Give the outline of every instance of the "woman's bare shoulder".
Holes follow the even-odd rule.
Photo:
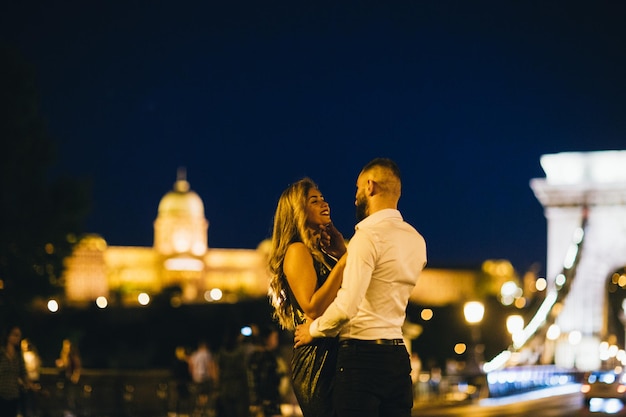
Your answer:
[[[295,242],[290,244],[286,252],[284,262],[284,268],[287,273],[290,267],[301,268],[303,264],[311,264],[312,260],[312,256],[310,250],[306,247],[304,243],[300,242]]]

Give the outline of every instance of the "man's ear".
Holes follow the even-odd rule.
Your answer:
[[[372,179],[368,179],[367,181],[367,185],[366,192],[368,196],[372,196],[376,194],[377,190],[376,191],[377,186],[376,182]]]

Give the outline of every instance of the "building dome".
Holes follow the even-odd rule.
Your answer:
[[[107,244],[104,238],[103,238],[98,234],[87,234],[86,236],[82,237],[76,246],[74,250],[82,250],[97,251],[104,252],[107,248]]]
[[[185,170],[181,168],[178,172],[177,180],[174,185],[173,190],[164,195],[159,204],[157,217],[154,223],[154,247],[158,253],[166,257],[175,256],[185,254],[198,257],[204,255],[207,249],[207,238],[208,222],[204,216],[204,206],[201,198],[195,192],[191,190],[186,178]]]
[[[201,198],[194,191],[190,190],[189,183],[179,173],[179,177],[175,183],[173,190],[164,195],[159,204],[158,209],[158,216],[173,217],[200,218],[204,218],[204,206]]]

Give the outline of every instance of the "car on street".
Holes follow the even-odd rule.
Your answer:
[[[617,399],[626,404],[626,373],[618,372],[611,370],[606,371],[594,371],[586,373],[581,384],[581,392],[584,397],[585,404],[588,406],[593,398],[608,399]]]

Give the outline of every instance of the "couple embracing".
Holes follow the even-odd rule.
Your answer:
[[[269,264],[271,274],[270,297],[275,317],[283,328],[294,331],[294,349],[291,367],[292,384],[304,417],[410,417],[413,404],[410,359],[401,333],[409,297],[426,262],[426,247],[424,239],[414,227],[404,221],[398,207],[401,190],[401,177],[397,164],[388,158],[377,158],[365,165],[357,177],[355,203],[358,223],[347,247],[342,235],[332,224],[329,206],[316,184],[310,178],[304,178],[288,187],[280,196],[275,214]]]

